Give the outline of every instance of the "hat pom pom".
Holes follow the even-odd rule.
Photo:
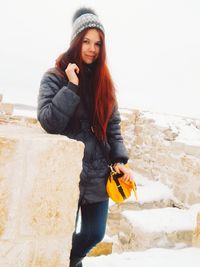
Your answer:
[[[95,11],[93,9],[89,8],[81,8],[77,10],[74,15],[72,19],[72,25],[74,23],[77,18],[84,14],[89,14],[87,13],[91,14],[96,15]]]

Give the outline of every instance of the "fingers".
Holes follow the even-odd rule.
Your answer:
[[[128,169],[122,164],[118,163],[114,165],[115,170],[119,173],[125,173],[123,174],[128,173]]]
[[[114,170],[118,173],[120,173],[119,167],[120,166],[116,164],[115,166],[114,164]]]
[[[129,174],[125,174],[122,176],[122,180],[125,182],[131,181],[130,182],[133,180],[132,176],[129,175]]]
[[[70,70],[74,70],[77,74],[79,74],[79,70],[80,71],[78,66],[74,63],[69,63],[68,66]]]
[[[69,63],[66,69],[65,68],[65,72],[67,76],[68,80],[76,85],[80,84],[79,83],[79,80],[77,75],[79,72],[80,71],[78,66],[74,63]]]
[[[74,69],[77,74],[79,74],[79,69],[77,65]]]
[[[122,175],[122,180],[125,182],[132,181],[133,179],[133,171],[132,173],[131,169],[127,168],[125,165],[117,163],[117,164],[114,165],[114,168],[117,173],[124,173],[123,177]]]

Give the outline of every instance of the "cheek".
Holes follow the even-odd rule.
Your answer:
[[[86,46],[83,44],[81,48],[81,53],[83,54],[86,49]]]
[[[98,47],[96,51],[96,55],[99,56],[100,52],[100,48]]]
[[[84,52],[85,50],[83,46],[82,45],[81,52],[81,58],[85,57],[84,56]]]

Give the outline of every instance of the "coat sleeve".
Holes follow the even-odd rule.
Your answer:
[[[121,134],[121,129],[120,124],[121,120],[119,111],[118,110],[117,105],[114,109],[113,113],[109,121],[107,129],[107,136],[108,142],[111,148],[110,153],[110,158],[112,163],[122,162],[125,164],[126,164],[129,158],[128,155],[126,148],[124,144],[122,135]]]
[[[67,129],[68,123],[70,119],[73,115],[80,101],[80,98],[77,93],[79,87],[70,82],[65,86],[63,86],[62,79],[56,75],[57,74],[46,72],[41,80],[38,99],[38,103],[37,116],[39,121],[41,125],[48,133],[57,134],[61,134]]]

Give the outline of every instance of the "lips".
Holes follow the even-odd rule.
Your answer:
[[[87,55],[85,56],[91,59],[92,59],[96,56],[92,55]]]

